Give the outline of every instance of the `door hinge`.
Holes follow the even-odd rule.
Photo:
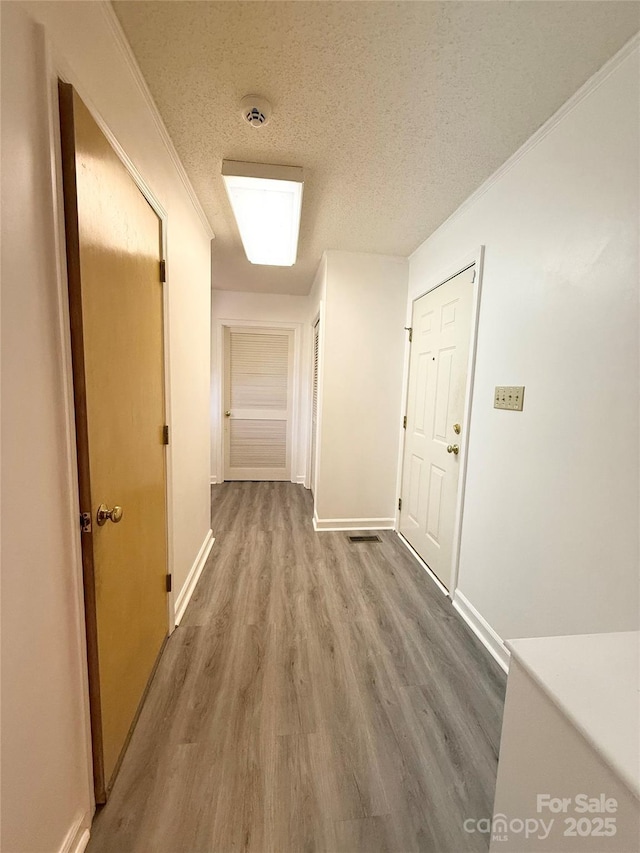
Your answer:
[[[169,426],[164,424],[163,429],[163,444],[165,445],[169,445]]]
[[[80,526],[81,534],[90,533],[92,532],[92,526],[91,513],[87,512],[81,512],[80,515]]]
[[[167,573],[166,578],[166,592],[168,593],[172,591],[172,575]]]
[[[412,342],[412,334],[413,330],[412,327],[404,327],[409,333],[409,342]]]
[[[159,261],[159,266],[160,282],[165,284],[166,280],[166,262],[164,259]]]
[[[407,418],[406,414],[403,418],[403,428],[406,429],[407,427]]]
[[[402,500],[403,499],[399,498],[398,503],[398,509],[401,510],[402,508]]]

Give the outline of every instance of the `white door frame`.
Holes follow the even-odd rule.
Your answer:
[[[412,325],[415,302],[470,267],[475,266],[476,273],[473,284],[472,308],[469,355],[467,370],[467,384],[465,395],[463,426],[462,434],[467,437],[461,447],[452,549],[452,568],[450,590],[446,588],[400,532],[400,511],[396,503],[395,529],[402,540],[417,558],[443,593],[453,599],[458,580],[460,548],[463,518],[471,415],[476,359],[478,326],[485,246],[481,245],[476,251],[463,258],[455,264],[440,271],[433,276],[429,275],[424,288],[415,294],[407,306],[407,328]],[[402,411],[398,421],[401,425],[407,411],[409,386],[410,344],[407,337],[404,362]],[[400,450],[397,477],[397,493],[399,499],[402,494],[402,483],[406,434],[406,430],[401,426],[399,446]]]
[[[214,374],[215,386],[212,395],[212,424],[216,426],[213,455],[215,460],[215,471],[211,482],[220,483],[224,482],[224,368],[225,361],[224,352],[224,328],[239,329],[272,329],[293,332],[293,367],[291,381],[292,397],[290,433],[290,482],[298,483],[296,473],[299,466],[300,382],[302,331],[303,324],[299,323],[236,319],[216,318],[213,324],[214,341],[213,348],[216,355]]]
[[[311,489],[315,502],[319,455],[319,429],[321,417],[321,395],[322,355],[323,313],[321,304],[310,325],[311,332],[310,337],[310,355],[309,404],[308,421],[309,425],[305,483],[306,488]],[[313,387],[314,361],[314,333],[316,325],[318,325],[319,342],[318,361],[317,392],[316,430],[315,458],[313,458]]]

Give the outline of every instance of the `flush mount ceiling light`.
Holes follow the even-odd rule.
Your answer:
[[[224,160],[222,164],[222,175],[247,258],[253,264],[281,266],[292,266],[296,261],[304,180],[303,169],[298,167],[248,163]]]

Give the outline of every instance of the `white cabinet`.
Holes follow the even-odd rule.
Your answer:
[[[527,853],[531,851],[614,853],[636,853],[640,848],[640,782],[639,759],[640,713],[638,688],[639,632],[514,640],[508,644],[511,654],[491,835],[491,853]]]

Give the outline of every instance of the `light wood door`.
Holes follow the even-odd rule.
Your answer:
[[[404,452],[400,521],[400,531],[449,590],[451,581],[456,506],[459,485],[460,453],[455,453],[468,438],[462,433],[470,347],[474,270],[472,266],[414,302],[407,413],[407,427]]]
[[[224,480],[290,480],[293,346],[293,332],[286,330],[224,327],[225,376],[224,391],[224,439],[225,457]]]
[[[96,798],[103,801],[111,784],[167,632],[167,552],[164,423],[163,288],[160,278],[161,222],[72,87],[60,83],[60,98],[65,212],[81,511],[92,524],[82,536]],[[122,520],[97,524],[99,505],[123,507]]]

